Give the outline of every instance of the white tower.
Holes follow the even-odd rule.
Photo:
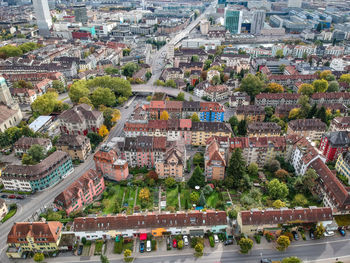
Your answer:
[[[33,3],[37,21],[37,23],[39,30],[39,34],[43,36],[49,36],[50,34],[50,29],[52,25],[52,21],[49,8],[48,1],[49,0],[33,0]]]

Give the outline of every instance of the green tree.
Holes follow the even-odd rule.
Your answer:
[[[326,109],[323,105],[321,108],[319,108],[316,114],[316,117],[320,119],[321,119],[321,121],[327,124],[328,123],[327,112],[326,114]]]
[[[193,156],[193,160],[192,162],[194,166],[197,166],[204,167],[204,157],[202,153],[198,152]]]
[[[193,55],[195,56],[192,56],[191,61],[192,62],[199,62],[199,57],[197,55]]]
[[[299,258],[295,257],[286,257],[288,258],[284,258],[281,263],[302,263],[302,262]]]
[[[298,93],[299,93],[303,95],[310,96],[314,93],[314,87],[313,85],[304,83],[305,84],[300,85],[299,90],[298,88]]]
[[[35,164],[35,163],[30,155],[26,154],[23,154],[22,159],[22,164],[27,165],[31,165]]]
[[[323,237],[323,236],[325,232],[325,228],[322,223],[319,223],[316,227],[316,229],[314,233],[316,238],[319,239],[322,237]]]
[[[72,102],[76,103],[83,97],[88,97],[90,93],[89,87],[88,89],[86,86],[86,81],[84,80],[81,80],[74,82],[71,86],[68,94]]]
[[[197,165],[191,177],[188,181],[187,183],[189,187],[193,189],[197,186],[203,187],[205,184],[205,177],[200,167],[198,166]]]
[[[282,235],[280,236],[279,236],[276,242],[277,242],[277,250],[282,251],[286,250],[289,246],[290,244],[290,240],[288,236]]]
[[[253,245],[253,240],[249,239],[251,238],[246,238],[244,237],[239,240],[240,252],[244,254],[246,254],[252,249]]]
[[[341,76],[339,80],[341,82],[345,82],[349,84],[350,84],[350,74],[345,74],[341,75]]]
[[[213,85],[217,85],[221,84],[221,81],[220,76],[216,75],[211,79],[211,84]]]
[[[109,263],[109,261],[107,257],[103,255],[100,256],[101,263]]]
[[[112,67],[108,67],[103,70],[107,73],[105,74],[111,75],[115,75],[119,74],[119,69]]]
[[[232,118],[231,116],[228,122],[230,123],[232,130],[235,133],[233,134],[237,134],[237,131],[239,122],[236,116],[232,116]]]
[[[181,92],[177,95],[176,100],[179,101],[184,101],[185,99],[185,94],[182,92]]]
[[[43,159],[45,158],[45,151],[43,147],[37,144],[35,144],[31,146],[27,153],[31,156],[33,161],[37,163],[38,163]]]
[[[198,193],[199,192],[192,192],[190,195],[190,200],[194,203],[196,204],[199,200],[200,196]]]
[[[45,258],[43,253],[35,253],[33,258],[35,262],[42,262]]]
[[[13,85],[13,88],[21,88],[32,89],[34,88],[31,82],[29,82],[22,80],[18,80],[20,81],[16,81]]]
[[[95,107],[98,107],[99,105],[112,106],[115,104],[116,100],[116,98],[113,92],[108,88],[98,88],[94,90],[91,96],[91,101]]]
[[[132,62],[130,62],[126,64],[122,67],[122,74],[127,77],[132,77],[134,73],[135,73],[139,70],[139,66],[136,64]]]
[[[322,79],[318,80],[313,81],[313,85],[315,92],[325,92],[328,88],[328,82],[326,80]]]
[[[273,199],[280,199],[282,200],[287,197],[287,196],[289,192],[288,188],[286,184],[281,182],[277,179],[272,179],[268,184],[268,188],[269,196]]]
[[[195,246],[195,253],[196,251],[195,256],[198,257],[199,257],[203,255],[203,252],[204,248],[203,244],[199,243],[198,242]]]
[[[244,91],[253,98],[262,91],[263,88],[265,84],[258,76],[255,76],[251,74],[249,74],[245,77],[244,77],[241,83],[240,90],[243,91]]]
[[[205,71],[209,69],[212,63],[212,60],[209,59],[205,61],[204,64],[204,69],[202,70],[206,70]]]
[[[193,115],[191,117],[192,122],[199,122],[200,120],[197,113],[193,113]]]
[[[339,90],[339,83],[336,81],[330,81],[328,87],[327,92],[338,92]]]
[[[234,187],[238,187],[240,182],[243,178],[243,177],[246,173],[246,163],[242,155],[242,150],[237,148],[235,148],[231,156],[227,170],[227,176],[232,178]]]
[[[237,129],[237,131],[238,135],[242,136],[246,136],[247,132],[247,121],[244,119],[242,119],[239,123]]]
[[[301,107],[299,111],[299,117],[301,118],[305,118],[308,114],[310,110],[311,107],[309,103],[309,97],[308,97],[304,95],[303,95],[298,99],[298,103],[302,106]]]
[[[175,81],[171,79],[170,79],[165,82],[165,86],[175,88],[177,87],[177,85]]]
[[[169,177],[165,180],[165,184],[167,188],[174,188],[174,187],[176,184],[176,182],[174,178],[173,177]]]
[[[58,100],[58,94],[55,92],[48,92],[43,95],[38,97],[31,105],[31,107],[33,111],[38,113],[41,115],[47,115],[51,114],[54,110],[59,101]]]
[[[256,177],[258,174],[258,165],[255,163],[251,163],[247,168],[247,169],[249,176],[254,177]]]
[[[307,199],[303,194],[299,193],[300,194],[296,194],[293,199],[293,205],[295,206],[299,206],[306,207],[308,205],[308,201]]]
[[[283,207],[286,207],[286,203],[280,200],[277,200],[273,202],[272,206],[277,209],[279,209]]]
[[[276,51],[276,58],[283,58],[284,56],[283,50],[281,49],[280,49]]]
[[[52,84],[52,88],[54,88],[58,93],[62,93],[66,91],[64,90],[66,90],[64,85],[61,81],[57,80],[53,80]]]
[[[152,77],[152,73],[149,71],[147,71],[145,75],[147,81]]]
[[[86,104],[92,107],[94,107],[91,101],[88,97],[81,97],[79,100],[78,104]]]
[[[204,194],[202,190],[200,196],[199,200],[198,205],[204,207],[206,203],[206,199]]]

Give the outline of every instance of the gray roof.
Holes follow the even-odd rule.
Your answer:
[[[336,132],[331,132],[326,134],[326,138],[327,137],[329,141],[332,146],[348,146],[350,143],[349,133],[346,131],[334,131]]]

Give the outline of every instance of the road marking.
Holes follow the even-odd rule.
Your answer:
[[[307,245],[305,244],[292,245],[288,247],[293,247],[308,246],[318,245],[327,244],[335,243],[340,242],[349,242],[350,240],[350,239],[341,239],[337,240],[329,241],[314,243],[308,243]]]

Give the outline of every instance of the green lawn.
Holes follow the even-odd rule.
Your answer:
[[[206,203],[207,207],[214,208],[215,208],[216,205],[219,199],[218,192],[215,191],[207,198]]]
[[[124,191],[125,188],[120,186],[121,185],[114,185],[116,186],[112,186],[116,189],[116,194],[112,195],[113,196],[108,196],[109,203],[108,206],[103,209],[103,214],[109,214],[113,213],[114,205],[117,202],[119,202],[120,205],[121,203]]]
[[[134,188],[130,189],[129,194],[129,195],[128,199],[125,199],[125,202],[128,202],[128,207],[133,208],[134,206],[135,197],[136,189],[132,189]]]
[[[178,187],[177,187],[173,189],[167,189],[166,194],[167,206],[171,206],[176,207],[178,204]]]
[[[136,203],[137,207],[138,206],[142,209],[146,208],[150,210],[151,209],[153,209],[154,196],[155,188],[148,188],[150,192],[150,196],[147,206],[143,208],[141,208],[141,201],[139,197],[139,191],[143,188],[139,188],[138,191]]]
[[[15,209],[10,209],[9,211],[1,221],[3,223],[12,217],[16,214],[17,208],[13,208]]]
[[[189,189],[182,189],[180,196],[181,204],[181,208],[184,209],[185,209],[185,208],[186,198],[188,203],[188,208],[191,208],[190,191]]]
[[[103,243],[105,243],[101,240],[97,240],[95,243],[95,248],[94,255],[100,255],[102,252]]]

